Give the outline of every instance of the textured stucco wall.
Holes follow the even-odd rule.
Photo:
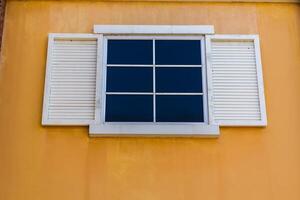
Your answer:
[[[45,2],[33,1],[8,1],[0,70],[0,200],[51,200],[55,199],[72,200],[194,200],[300,200],[300,73],[300,4],[210,3],[106,2],[78,1],[74,2],[50,1]],[[45,71],[47,36],[48,32],[73,33],[90,33],[94,24],[211,24],[215,26],[216,33],[243,34],[259,34],[261,39],[262,58],[268,119],[268,126],[264,128],[222,128],[220,139],[174,138],[88,138],[88,127],[41,127],[43,89]]]

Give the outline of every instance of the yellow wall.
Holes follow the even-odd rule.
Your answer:
[[[8,1],[7,8],[3,48],[0,70],[0,200],[156,200],[300,200],[300,6],[296,4],[215,3],[105,2],[68,2]],[[46,57],[47,33],[52,32],[90,33],[94,24],[213,24],[217,33],[246,34],[259,33],[261,40],[262,57],[268,120],[268,128],[222,128],[220,139],[174,138],[88,138],[88,127],[41,127],[42,104]]]

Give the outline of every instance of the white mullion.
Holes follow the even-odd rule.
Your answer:
[[[155,37],[153,40],[153,121],[156,122],[156,73],[155,75],[156,71],[155,58]]]
[[[192,68],[197,67],[202,67],[202,65],[156,65],[156,67],[194,67]]]
[[[107,67],[153,67],[153,65],[143,65],[131,64],[133,65],[129,64],[107,64]]]
[[[106,95],[153,95],[153,92],[106,92]]]
[[[167,93],[161,92],[163,93],[155,93],[158,95],[179,95],[183,96],[194,95],[203,95],[203,93]]]

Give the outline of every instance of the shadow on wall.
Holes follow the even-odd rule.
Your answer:
[[[3,32],[4,22],[5,10],[6,0],[0,0],[0,52],[1,50],[2,40],[2,36]]]

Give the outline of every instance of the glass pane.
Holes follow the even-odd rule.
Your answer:
[[[203,97],[200,95],[185,95],[178,96],[180,95],[157,95],[156,98],[156,121],[159,122],[204,122],[203,109]]]
[[[201,63],[201,49],[200,40],[156,40],[155,43],[155,51],[156,64],[159,65],[200,65]]]
[[[107,92],[153,92],[153,68],[151,67],[108,67],[107,70]]]
[[[202,75],[201,68],[195,67],[157,67],[156,70],[156,92],[179,92],[183,93],[185,92],[189,93],[196,92],[202,92]]]
[[[106,121],[109,122],[152,122],[153,120],[153,96],[151,95],[106,95]]]
[[[107,60],[107,64],[152,64],[153,62],[153,41],[151,40],[108,40]]]

